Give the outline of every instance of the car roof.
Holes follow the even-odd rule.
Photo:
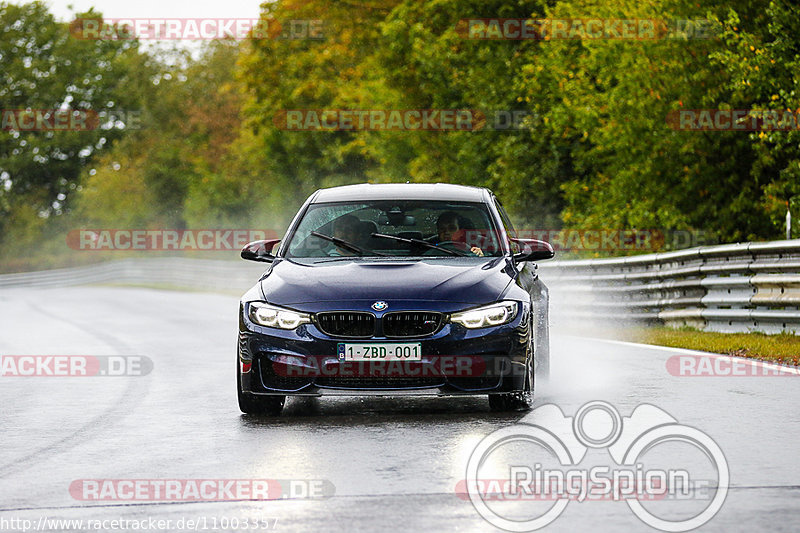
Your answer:
[[[487,189],[478,187],[439,183],[397,183],[375,184],[362,184],[342,186],[318,190],[313,197],[312,203],[347,201],[394,199],[405,200],[437,200],[452,201],[485,202]]]

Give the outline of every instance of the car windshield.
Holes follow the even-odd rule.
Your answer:
[[[347,256],[376,257],[385,256],[398,257],[496,257],[503,254],[499,235],[486,204],[463,202],[418,200],[389,201],[373,201],[345,202],[311,204],[288,240],[285,256],[291,258],[310,258]]]

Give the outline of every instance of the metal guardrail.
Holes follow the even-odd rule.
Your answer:
[[[762,331],[772,333],[783,331],[800,331],[800,239],[792,240],[702,247],[673,252],[607,259],[544,262],[538,265],[540,276],[550,288],[552,322],[594,319],[626,320],[673,325],[688,325],[704,329],[733,332]],[[266,267],[261,264],[239,261],[207,260],[183,258],[136,258],[82,267],[35,272],[0,275],[0,288],[69,286],[104,283],[159,285],[208,290],[244,291],[254,284]]]
[[[735,332],[760,331],[770,333],[785,331],[800,331],[800,239],[791,240],[701,247],[685,250],[612,259],[557,261],[539,265],[540,276],[550,286],[553,321],[595,319],[627,320],[676,326],[687,325],[714,331]]]

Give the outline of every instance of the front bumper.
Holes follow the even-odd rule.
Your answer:
[[[260,395],[287,395],[310,396],[335,395],[391,395],[400,394],[437,395],[461,395],[514,392],[523,390],[527,365],[532,356],[531,349],[530,306],[522,303],[519,312],[510,324],[478,329],[467,329],[457,324],[445,323],[436,333],[422,338],[394,339],[375,337],[368,339],[345,339],[328,336],[313,324],[304,324],[292,331],[255,325],[240,309],[240,325],[238,351],[241,390],[245,393]],[[340,362],[337,353],[341,342],[417,342],[421,344],[422,360],[418,362]]]

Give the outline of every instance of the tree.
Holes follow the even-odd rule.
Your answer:
[[[96,113],[102,125],[105,115],[136,108],[126,83],[129,65],[138,53],[138,42],[127,40],[82,40],[72,36],[69,25],[57,22],[40,1],[17,6],[3,1],[0,5],[0,60],[3,66],[0,76],[0,107],[7,121],[0,137],[0,235],[10,235],[15,225],[42,226],[48,217],[66,212],[78,185],[81,173],[91,159],[110,146],[122,135],[122,130],[115,127],[99,127],[85,131],[54,130],[44,131],[30,131],[8,121],[20,110],[28,110],[42,117],[48,116],[45,111],[66,108]],[[91,12],[81,16],[97,16]]]
[[[728,73],[727,88],[743,109],[785,111],[800,116],[800,78],[797,71],[800,66],[800,6],[786,0],[773,0],[755,21],[748,13],[734,7],[716,17],[723,29],[721,36],[726,46],[712,55],[712,59]],[[749,134],[748,142],[757,156],[749,170],[752,181],[765,184],[761,194],[752,200],[758,200],[758,207],[769,216],[774,229],[762,236],[774,238],[783,235],[784,216],[790,203],[795,213],[800,210],[800,132],[796,121],[789,131],[777,130],[758,131]]]
[[[255,39],[248,42],[240,61],[242,70],[241,79],[246,91],[243,113],[246,127],[250,128],[262,154],[258,159],[264,165],[260,170],[270,184],[269,194],[280,204],[295,206],[316,188],[363,181],[371,168],[378,168],[380,164],[365,149],[363,132],[337,131],[287,131],[276,126],[276,117],[287,110],[330,109],[365,109],[373,92],[382,90],[380,83],[373,82],[380,73],[370,72],[369,58],[381,44],[379,24],[390,12],[396,0],[371,0],[359,3],[289,0],[264,4],[263,18],[275,26],[293,20],[323,20],[323,39]]]

